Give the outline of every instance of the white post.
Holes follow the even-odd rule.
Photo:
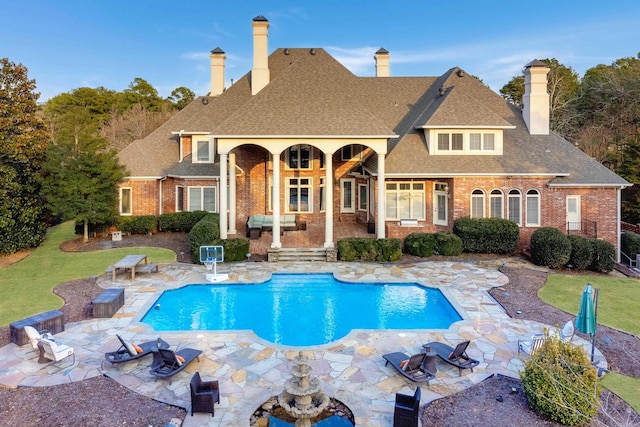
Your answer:
[[[229,234],[233,235],[237,234],[236,223],[236,157],[235,152],[229,152],[229,200]]]
[[[220,207],[219,211],[220,223],[220,238],[224,240],[228,238],[227,205],[227,163],[228,153],[220,153]]]
[[[277,249],[281,248],[280,235],[280,152],[272,152],[273,174],[273,199],[272,203],[273,211],[273,217],[272,240],[271,248]]]
[[[325,230],[325,237],[324,248],[334,248],[333,235],[333,190],[334,186],[333,181],[332,153],[325,153]]]
[[[381,239],[385,238],[385,167],[385,154],[378,154],[378,190],[377,213],[377,238]]]

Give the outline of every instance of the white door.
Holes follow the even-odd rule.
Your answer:
[[[568,231],[577,231],[581,230],[581,223],[580,200],[580,196],[576,195],[567,196],[566,201],[566,219]]]
[[[448,225],[448,220],[447,216],[448,208],[448,203],[447,184],[443,183],[434,183],[433,210],[433,223],[436,225]]]

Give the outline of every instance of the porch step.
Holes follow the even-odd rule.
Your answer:
[[[270,249],[268,252],[268,261],[272,262],[285,261],[312,261],[328,261],[328,252],[326,248],[283,248],[279,249]]]

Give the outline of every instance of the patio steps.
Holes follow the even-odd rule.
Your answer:
[[[335,250],[323,248],[282,248],[278,249],[270,249],[268,252],[268,262],[301,261],[310,262],[317,261],[321,261],[325,262],[331,260],[329,259]]]

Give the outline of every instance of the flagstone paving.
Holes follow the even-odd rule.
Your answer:
[[[186,408],[190,407],[189,382],[194,372],[199,371],[205,380],[216,379],[220,382],[221,402],[215,408],[215,417],[205,414],[187,415],[183,426],[248,426],[250,415],[266,401],[283,390],[294,356],[302,349],[272,344],[247,331],[219,332],[215,331],[155,332],[140,320],[162,291],[191,283],[204,283],[205,267],[174,263],[161,266],[158,274],[138,275],[133,283],[122,275],[114,282],[104,277],[98,278],[98,284],[105,288],[120,287],[125,288],[125,304],[113,317],[65,324],[65,331],[56,335],[56,340],[75,347],[76,359],[45,365],[37,363],[37,353],[28,345],[20,347],[10,343],[0,349],[0,386],[45,386],[82,380],[104,374],[142,395]],[[495,374],[517,377],[524,360],[517,352],[517,342],[552,326],[530,321],[510,318],[487,291],[508,281],[507,277],[495,269],[481,267],[472,262],[421,262],[409,264],[347,263],[284,263],[244,262],[218,265],[218,273],[228,274],[230,282],[245,283],[262,282],[275,272],[330,272],[343,281],[409,281],[441,289],[464,318],[446,330],[358,330],[331,344],[302,348],[327,394],[345,403],[353,412],[358,425],[375,427],[392,425],[395,393],[413,394],[416,384],[405,379],[384,363],[383,354],[400,351],[410,355],[420,352],[422,344],[431,341],[443,341],[454,345],[463,340],[472,340],[467,353],[482,362],[473,372],[465,371],[460,376],[457,368],[438,362],[436,378],[429,385],[421,384],[423,403],[463,390]],[[190,347],[202,350],[201,357],[169,380],[157,379],[149,374],[150,356],[114,366],[104,360],[104,353],[116,350],[120,344],[115,334],[136,342],[154,340],[160,335],[176,349]],[[573,341],[590,352],[590,344],[576,336]],[[596,360],[605,369],[606,361],[596,348]]]

